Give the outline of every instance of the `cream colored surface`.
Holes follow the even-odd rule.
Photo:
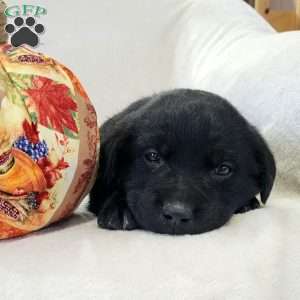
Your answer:
[[[30,2],[46,6],[48,10],[48,16],[40,20],[46,27],[47,32],[42,36],[40,49],[57,58],[73,69],[85,85],[96,107],[101,120],[124,108],[127,104],[144,95],[173,87],[196,87],[216,92],[230,99],[263,133],[270,143],[278,162],[280,173],[277,189],[265,208],[234,217],[227,225],[218,230],[195,236],[172,237],[136,231],[132,232],[114,232],[97,229],[95,218],[83,212],[84,204],[74,217],[59,225],[21,239],[1,242],[0,249],[0,296],[1,300],[28,299],[46,300],[61,299],[141,300],[145,299],[204,300],[272,300],[276,299],[291,300],[300,298],[300,208],[299,175],[300,165],[299,118],[300,38],[299,33],[277,34],[255,11],[239,0],[137,0],[125,1],[117,0],[78,2],[63,0],[58,2],[41,0]]]

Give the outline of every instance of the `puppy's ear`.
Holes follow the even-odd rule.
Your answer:
[[[100,150],[100,171],[104,181],[108,189],[112,184],[116,185],[120,178],[122,172],[124,172],[128,162],[128,157],[130,153],[130,143],[132,136],[132,126],[135,122],[139,111],[151,98],[147,97],[135,102],[123,111],[107,121],[103,125],[100,129],[100,141],[101,145]]]
[[[127,154],[129,145],[128,145],[130,136],[128,131],[124,128],[118,127],[111,123],[114,121],[112,120],[107,121],[100,130],[100,140],[102,138],[100,147],[99,168],[96,180],[90,194],[90,200],[88,209],[93,213],[98,214],[107,199],[111,197],[112,194],[121,193],[120,187],[121,181],[121,177],[125,167]]]
[[[135,122],[136,115],[141,107],[149,101],[149,98],[144,98],[132,104],[126,109],[118,114],[117,114],[103,124],[100,129],[100,146],[99,169],[95,183],[90,193],[90,199],[88,209],[93,213],[98,215],[104,204],[109,199],[117,199],[121,202],[124,197],[122,189],[122,179],[126,174],[127,167],[129,162],[130,153],[130,142],[133,134],[132,130],[132,126]],[[113,198],[112,195],[116,195]]]
[[[103,142],[101,145],[100,162],[100,172],[103,173],[98,175],[102,176],[103,182],[106,186],[106,189],[115,189],[117,184],[120,182],[120,177],[124,171],[124,169],[128,163],[127,160],[129,154],[130,132],[130,128],[123,128],[119,127],[114,129],[103,138]],[[102,162],[102,168],[101,166]]]
[[[252,126],[252,134],[253,138],[252,139],[254,148],[254,152],[255,158],[258,164],[258,183],[260,190],[261,201],[265,204],[269,196],[272,189],[276,174],[276,168],[275,161],[273,155],[264,139],[260,135]]]

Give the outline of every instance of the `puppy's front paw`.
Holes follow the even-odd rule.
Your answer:
[[[256,209],[260,207],[260,204],[258,200],[255,197],[251,199],[248,204],[238,209],[235,213],[244,213],[249,211],[252,210]]]
[[[132,214],[127,207],[123,207],[118,205],[119,204],[111,203],[109,204],[104,206],[102,210],[99,212],[98,217],[98,226],[106,229],[117,230],[132,230],[137,228],[137,225],[132,215]]]

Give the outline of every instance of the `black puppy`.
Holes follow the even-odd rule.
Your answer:
[[[101,141],[100,166],[98,177],[90,195],[89,210],[98,216],[98,225],[104,228],[128,230],[138,228],[155,232],[173,234],[202,233],[219,227],[226,223],[234,213],[243,212],[259,207],[256,195],[260,193],[262,203],[266,202],[272,188],[276,170],[273,156],[265,142],[253,126],[248,123],[233,106],[219,96],[199,90],[177,89],[140,100],[134,103],[122,112],[105,122],[100,131]]]

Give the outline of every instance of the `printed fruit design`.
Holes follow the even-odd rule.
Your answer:
[[[37,230],[68,216],[72,213],[89,190],[96,170],[97,162],[99,141],[97,137],[98,132],[95,112],[82,86],[72,72],[55,60],[43,54],[32,51],[24,47],[15,48],[9,45],[0,45],[0,240],[25,234]]]
[[[21,151],[13,148],[11,152],[11,159],[12,163],[10,167],[5,173],[0,175],[0,190],[8,194],[14,195],[18,195],[33,192],[43,192],[46,188],[46,180],[42,171],[38,165],[33,161],[27,155]]]
[[[45,141],[35,143],[35,144],[29,141],[25,136],[21,136],[15,143],[14,146],[27,154],[35,161],[43,157],[47,157],[48,153],[48,149],[47,145]]]
[[[45,140],[40,140],[36,123],[31,123],[25,119],[22,125],[23,130],[21,136],[19,136],[13,144],[11,149],[4,152],[0,156],[0,191],[12,196],[11,201],[15,202],[20,200],[27,211],[31,209],[38,209],[43,200],[47,200],[49,195],[46,190],[51,188],[55,185],[56,181],[62,178],[61,170],[68,168],[69,164],[63,158],[59,159],[57,163],[53,163],[49,158],[49,151],[48,146]],[[3,136],[1,140],[5,150],[7,149],[7,145],[4,143],[5,139],[10,140],[7,136]],[[0,150],[1,152],[1,143]]]
[[[63,178],[62,171],[70,166],[63,156],[69,151],[61,151],[61,156],[57,157],[59,149],[50,149],[45,139],[40,138],[39,128],[49,128],[52,132],[52,139],[56,139],[57,144],[67,147],[69,138],[78,139],[79,128],[76,120],[77,114],[77,104],[71,96],[69,88],[65,85],[45,77],[23,74],[9,73],[10,80],[0,81],[0,207],[0,211],[12,219],[19,221],[23,221],[34,211],[44,212],[50,204],[49,199],[51,191],[57,181]],[[51,151],[55,153],[55,159],[51,155]]]

